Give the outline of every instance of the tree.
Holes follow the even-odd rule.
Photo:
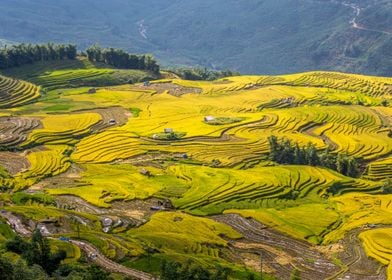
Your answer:
[[[98,266],[94,265],[91,266],[87,268],[87,274],[85,278],[82,279],[86,280],[112,280],[111,276],[110,278],[110,273],[103,270]]]
[[[297,143],[292,143],[287,139],[280,140],[274,136],[270,136],[268,139],[270,147],[270,152],[269,159],[281,164],[295,164],[317,166],[321,166],[335,170],[344,175],[352,177],[358,177],[360,174],[360,163],[361,159],[356,158],[340,153],[336,154],[332,152],[330,148],[328,148],[322,152],[319,152],[314,144],[310,143],[306,146],[301,148]]]
[[[320,160],[318,155],[316,147],[311,143],[309,143],[306,148],[306,160],[307,164],[312,166],[316,166],[320,164]]]
[[[0,258],[0,271],[1,279],[4,280],[13,280],[14,278],[14,270],[13,266],[11,262],[4,258]]]
[[[14,238],[14,239],[7,241],[5,245],[7,250],[18,254],[22,254],[26,252],[29,248],[30,244],[20,237],[21,236],[16,235]]]
[[[180,268],[180,264],[175,262],[166,261],[164,260],[161,265],[161,279],[164,280],[171,280],[178,279],[180,274],[179,271]]]
[[[7,250],[12,251],[21,255],[26,260],[27,264],[31,266],[35,264],[41,266],[48,274],[52,274],[60,265],[61,261],[66,258],[66,253],[63,251],[59,251],[53,254],[51,254],[49,240],[42,236],[40,230],[35,230],[32,237],[31,243],[24,241],[21,237],[17,236],[12,240],[7,242],[6,245]]]

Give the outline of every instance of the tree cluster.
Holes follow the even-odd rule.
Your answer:
[[[6,249],[22,256],[22,259],[16,263],[14,263],[5,258],[0,255],[0,279],[9,280],[53,279],[72,280],[76,279],[85,280],[111,280],[113,279],[108,272],[104,271],[99,267],[95,265],[86,267],[66,264],[61,264],[61,261],[66,258],[66,253],[63,251],[52,253],[50,249],[49,241],[37,230],[33,234],[31,242],[27,242],[19,236],[15,236],[15,238],[6,242]]]
[[[322,151],[318,151],[314,144],[310,143],[306,147],[301,147],[296,143],[292,143],[290,140],[286,139],[279,140],[276,136],[270,136],[268,139],[270,146],[270,159],[275,162],[282,164],[290,164],[305,165],[325,167],[336,171],[346,176],[357,177],[360,175],[360,159],[340,153],[334,153],[329,149]]]
[[[46,44],[37,45],[27,44],[22,44],[16,45],[9,47],[5,47],[0,50],[0,69],[4,69],[21,66],[39,61],[61,60],[66,59],[75,59],[77,55],[77,48],[75,45],[67,44],[66,45],[62,44],[57,45],[50,43]]]
[[[61,261],[66,258],[66,251],[60,251],[56,253],[51,253],[49,241],[44,237],[42,235],[40,231],[36,230],[33,234],[31,242],[27,242],[17,235],[13,240],[8,241],[6,244],[6,249],[13,252],[21,255],[26,261],[28,265],[38,265],[44,269],[49,275],[59,268]]]
[[[29,280],[33,279],[42,280],[88,280],[113,280],[113,279],[108,272],[102,270],[100,267],[93,265],[86,268],[81,266],[63,265],[56,271],[50,276],[38,265],[28,266],[24,260],[20,260],[15,263],[11,261],[7,258],[0,256],[0,279],[5,280]]]
[[[89,60],[93,62],[99,62],[107,64],[113,66],[117,68],[128,69],[133,69],[146,70],[158,74],[160,70],[160,67],[155,59],[150,55],[142,55],[130,54],[120,49],[108,48],[102,48],[97,45],[93,45],[86,50],[86,53]]]
[[[171,72],[186,80],[205,80],[210,81],[227,77],[234,76],[239,76],[240,74],[239,72],[235,72],[230,70],[215,71],[210,69],[204,68],[175,68],[168,70]]]
[[[175,262],[168,261],[164,261],[161,265],[161,272],[160,279],[163,280],[227,280],[228,278],[229,270],[221,267],[217,267],[215,272],[213,273],[208,270],[197,265],[192,264],[192,262],[189,262],[185,265]]]

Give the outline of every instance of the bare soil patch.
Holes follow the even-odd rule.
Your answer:
[[[33,130],[42,127],[41,123],[38,118],[4,117],[0,117],[0,145],[10,147],[15,146],[23,142],[27,139],[28,134]]]
[[[8,152],[0,152],[0,165],[1,165],[12,175],[14,175],[27,169],[31,166],[28,160],[22,155],[14,153]]]
[[[179,97],[185,94],[196,93],[200,94],[202,91],[200,88],[186,87],[172,83],[151,83],[151,84],[147,86],[141,85],[134,87],[135,89],[140,90],[150,90],[154,91],[159,94],[166,92],[171,95],[178,97]]]

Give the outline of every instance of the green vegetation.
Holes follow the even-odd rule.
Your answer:
[[[339,153],[338,155],[332,154],[329,148],[321,153],[318,152],[316,146],[310,142],[307,146],[300,148],[299,143],[292,144],[290,140],[283,140],[279,141],[274,135],[268,138],[271,150],[270,155],[271,160],[281,164],[294,164],[301,165],[320,166],[335,170],[344,175],[352,177],[357,177],[360,175],[359,166],[359,160],[353,157]]]
[[[188,80],[201,80],[212,81],[227,77],[234,76],[238,76],[241,74],[238,72],[234,72],[230,70],[216,71],[211,70],[206,68],[169,68],[168,71],[178,76],[183,79]]]
[[[43,268],[46,272],[50,275],[59,268],[60,262],[66,258],[66,251],[60,251],[53,254],[50,248],[49,240],[43,237],[40,231],[36,230],[33,235],[30,243],[25,241],[21,237],[16,236],[14,240],[11,240],[6,243],[7,250],[21,255],[26,261],[28,265],[36,264]]]
[[[5,69],[9,68],[22,66],[27,64],[31,64],[38,61],[61,60],[68,59],[72,60],[76,58],[77,52],[77,47],[74,45],[54,45],[50,43],[44,45],[35,45],[27,44],[13,45],[10,47],[5,47],[0,50],[0,69]]]
[[[102,63],[91,63],[84,57],[78,57],[74,60],[61,60],[37,62],[33,64],[22,67],[16,67],[4,70],[3,72],[5,75],[15,77],[19,79],[26,80],[41,86],[47,90],[72,87],[79,87],[88,86],[92,87],[99,86],[107,86],[139,82],[145,80],[156,79],[159,75],[146,71],[134,69],[116,69],[109,65]]]
[[[12,202],[16,204],[17,205],[25,205],[28,203],[35,203],[47,205],[54,205],[56,200],[52,197],[48,195],[44,194],[28,194],[21,192],[15,192],[11,197]]]
[[[159,75],[160,68],[156,61],[153,57],[148,55],[144,55],[140,56],[127,53],[120,49],[112,49],[114,48],[107,49],[103,49],[97,45],[94,45],[86,50],[87,55],[88,59],[92,62],[101,62],[114,67],[122,69],[137,69],[150,71],[155,74]]]
[[[80,266],[71,266],[63,265],[55,272],[53,277],[51,277],[38,265],[28,266],[24,261],[20,260],[14,262],[5,256],[0,256],[0,272],[3,280],[19,280],[42,279],[58,279],[60,278],[66,280],[78,279],[85,280],[113,280],[114,278],[110,277],[110,273],[108,273],[100,268],[94,265],[86,267]]]
[[[272,74],[307,71],[314,69],[353,72],[387,76],[391,76],[392,70],[390,65],[392,42],[390,32],[392,9],[389,0],[358,0],[348,2],[359,7],[361,11],[355,22],[366,30],[354,28],[351,22],[357,12],[343,0],[331,1],[268,0],[262,1],[255,0],[240,2],[233,0],[217,0],[207,6],[203,2],[188,0],[180,1],[162,0],[158,3],[152,0],[136,2],[109,2],[102,0],[87,0],[81,5],[75,0],[62,0],[55,6],[47,2],[37,4],[33,2],[19,5],[9,1],[2,2],[0,7],[4,14],[0,21],[0,26],[8,26],[0,34],[1,38],[19,42],[45,42],[49,41],[64,42],[76,42],[83,50],[93,42],[99,42],[104,46],[112,46],[136,53],[155,53],[162,62],[168,65],[196,65],[217,69],[231,69],[245,73]],[[37,13],[37,9],[43,13],[37,17],[25,16]]]

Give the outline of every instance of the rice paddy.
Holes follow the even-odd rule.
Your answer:
[[[35,221],[51,217],[66,220],[75,215],[85,221],[81,229],[84,239],[102,250],[106,256],[114,259],[135,258],[145,264],[149,247],[155,250],[153,254],[158,259],[167,258],[183,262],[188,258],[206,266],[219,263],[236,269],[245,262],[232,244],[242,235],[230,226],[230,220],[239,215],[261,223],[277,232],[312,244],[333,245],[354,230],[365,229],[371,224],[384,227],[363,231],[360,237],[369,256],[390,267],[389,227],[392,222],[390,184],[392,177],[392,112],[390,106],[392,79],[328,72],[313,72],[273,77],[259,76],[231,77],[211,82],[173,79],[153,81],[151,85],[127,84],[116,86],[110,82],[103,87],[89,82],[115,74],[120,70],[99,68],[82,60],[80,65],[54,65],[51,70],[39,65],[29,74],[27,69],[12,73],[30,82],[0,76],[0,106],[6,109],[0,116],[0,181],[8,191],[26,190],[42,192],[59,199],[78,198],[91,210],[90,216],[53,206],[31,205],[8,206],[11,211]],[[356,178],[347,177],[333,170],[319,166],[295,165],[280,165],[270,160],[270,146],[268,138],[273,135],[304,147],[311,142],[319,152],[329,149],[333,154],[342,154],[360,159],[360,176]],[[102,233],[99,220],[103,213],[123,219],[123,225]],[[157,201],[169,200],[174,208],[167,212],[150,212],[157,208]],[[63,221],[67,228],[64,232],[67,236],[77,237],[75,224]],[[81,255],[73,246],[66,248],[71,262]],[[219,223],[215,215],[223,215],[229,222]],[[40,86],[45,89],[45,96],[40,97]],[[136,209],[132,205],[145,205]]]

